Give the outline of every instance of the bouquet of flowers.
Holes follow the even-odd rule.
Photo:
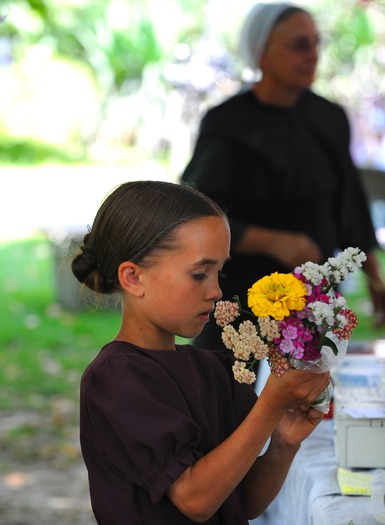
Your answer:
[[[257,380],[253,369],[258,360],[267,358],[272,374],[280,377],[290,368],[303,369],[315,372],[324,372],[330,370],[345,356],[350,335],[357,324],[357,315],[346,306],[347,301],[335,288],[366,261],[366,254],[357,248],[347,248],[336,256],[331,258],[323,265],[308,262],[297,268],[291,274],[274,273],[259,280],[248,290],[248,305],[253,313],[242,310],[237,297],[232,301],[217,301],[214,314],[217,324],[222,327],[222,339],[226,347],[232,350],[236,359],[233,368],[234,377],[238,382],[252,384]],[[330,387],[316,404],[321,411],[327,413],[332,391]],[[251,316],[252,320],[245,320],[236,327],[232,324],[242,313]]]

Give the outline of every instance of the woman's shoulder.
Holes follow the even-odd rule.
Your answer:
[[[255,106],[255,100],[252,94],[250,87],[243,87],[240,91],[224,100],[219,104],[208,109],[201,122],[201,130],[208,131],[213,127],[220,127],[224,125],[228,126],[231,122],[241,122],[243,116],[247,116],[250,114],[250,110]]]
[[[230,111],[244,107],[249,106],[255,99],[250,85],[246,85],[241,87],[237,92],[227,97],[223,101],[209,109],[208,113],[211,114]]]
[[[308,89],[301,98],[298,105],[298,110],[301,121],[305,123],[309,130],[312,130],[319,138],[323,137],[324,142],[336,148],[346,148],[349,142],[350,132],[350,127],[347,115],[343,107],[339,104],[329,100],[317,94]]]
[[[345,118],[345,111],[342,105],[335,101],[330,100],[320,95],[309,89],[305,91],[299,102],[299,107],[306,111],[310,109],[312,113],[317,112],[324,120],[326,112],[326,118],[329,116],[337,118]]]

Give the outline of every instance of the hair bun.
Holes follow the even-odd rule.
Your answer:
[[[90,276],[97,271],[98,265],[95,253],[93,249],[85,243],[87,235],[84,240],[85,242],[80,248],[80,253],[73,259],[71,267],[74,274],[78,281],[82,283],[85,283],[93,289],[95,290],[95,285],[91,283],[95,282],[95,277]]]
[[[88,265],[90,270],[91,271],[97,268],[98,266],[96,255],[93,249],[89,246],[84,244],[80,247],[84,261],[84,264]]]

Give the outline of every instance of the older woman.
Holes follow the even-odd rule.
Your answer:
[[[316,73],[320,36],[315,21],[307,10],[285,3],[255,5],[244,22],[241,34],[241,51],[249,67],[261,73],[260,80],[208,112],[203,119],[194,153],[181,179],[194,185],[226,208],[232,226],[232,259],[225,267],[226,278],[221,282],[224,298],[240,295],[242,304],[246,305],[246,290],[261,276],[275,272],[289,272],[308,259],[321,264],[336,251],[351,246],[360,248],[369,255],[364,267],[376,314],[384,322],[385,300],[384,285],[375,251],[378,247],[365,194],[349,151],[350,131],[346,114],[341,107],[310,91]],[[207,348],[220,346],[220,333],[214,322],[207,326],[195,343]]]

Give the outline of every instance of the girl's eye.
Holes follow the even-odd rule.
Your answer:
[[[196,273],[198,274],[193,274],[193,279],[197,281],[200,281],[205,279],[208,277],[206,273]],[[218,272],[218,278],[221,279],[225,278],[226,276],[222,270],[221,270],[219,271]]]
[[[208,277],[207,276],[205,273],[201,273],[197,274],[193,274],[193,279],[197,281],[203,280]]]

